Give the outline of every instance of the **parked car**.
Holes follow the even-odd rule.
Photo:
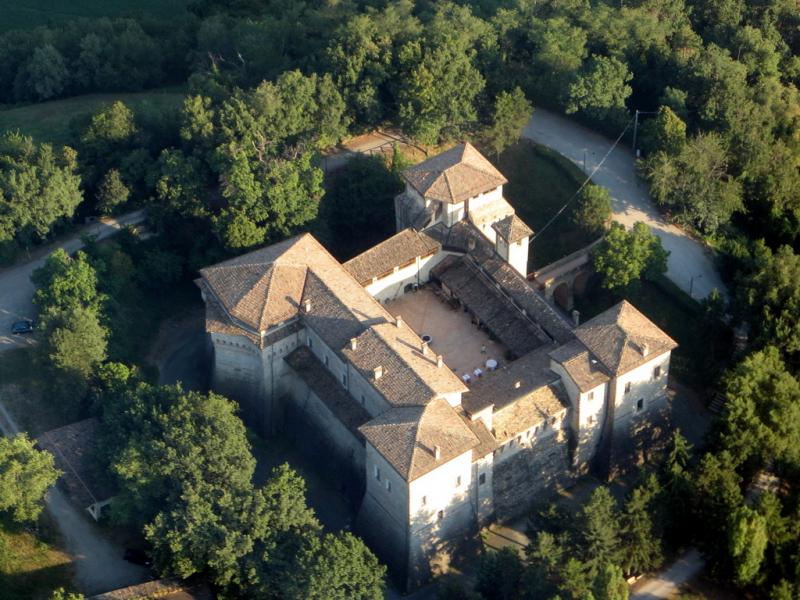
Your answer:
[[[143,566],[149,566],[153,563],[151,560],[143,550],[132,548],[127,548],[124,553],[124,560],[125,560],[131,563]]]
[[[12,334],[17,335],[27,334],[33,332],[34,328],[34,321],[30,320],[21,320],[13,323],[11,330]]]

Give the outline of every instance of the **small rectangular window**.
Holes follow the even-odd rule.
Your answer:
[[[348,374],[344,373],[342,375],[342,383],[345,388],[347,387],[347,375]]]
[[[309,348],[312,348],[313,346],[313,339],[310,337],[308,337],[308,344]]]
[[[438,520],[442,520],[444,517],[444,512],[443,510],[439,510],[437,514],[437,518]]]
[[[644,405],[644,399],[640,398],[637,402],[636,409],[637,411],[641,411],[643,409]]]
[[[653,374],[653,378],[656,379],[660,378],[661,376],[661,366],[656,366],[654,369]]]
[[[462,482],[462,479],[460,475],[456,477],[456,487],[460,487]]]
[[[391,482],[388,480],[386,480],[385,483],[387,492],[391,493]]]
[[[360,397],[362,406],[365,405],[365,397],[362,393]]]
[[[324,358],[324,363],[327,368],[329,365],[329,359],[328,355],[325,355]]]
[[[594,399],[594,393],[592,390],[590,393],[589,391],[588,400],[590,401]]]
[[[630,392],[631,390],[631,382],[627,382],[624,389],[626,394]]]
[[[594,423],[594,416],[592,415],[590,415],[587,420],[587,423],[590,425]]]
[[[381,476],[380,469],[376,466],[374,466],[374,473],[375,479],[379,481],[381,480]]]
[[[422,496],[421,501],[421,503],[423,506],[427,505],[427,496]]]
[[[479,485],[481,485],[485,484],[486,480],[486,475],[485,473],[481,473],[479,476]]]

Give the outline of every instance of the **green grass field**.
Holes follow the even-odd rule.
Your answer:
[[[81,18],[116,17],[150,15],[162,16],[168,18],[183,12],[188,4],[187,0],[98,0],[0,0],[0,33],[13,29],[25,29],[56,22],[61,22]]]
[[[179,106],[185,95],[172,87],[140,93],[106,94],[93,94],[8,109],[0,110],[0,131],[9,130],[18,130],[25,134],[30,135],[40,142],[49,142],[62,145],[70,142],[70,124],[76,118],[92,114],[119,99],[135,111],[148,110],[166,110]]]
[[[5,600],[45,600],[50,598],[52,591],[59,587],[71,588],[72,558],[54,547],[54,527],[45,513],[41,518],[36,534],[4,517],[0,517],[0,596]]]
[[[584,174],[568,160],[555,152],[534,143],[523,141],[510,147],[501,154],[499,159],[491,160],[510,182],[504,186],[504,194],[519,215],[533,230],[535,236],[540,230],[574,194],[584,180]],[[531,244],[529,269],[533,270],[546,265],[589,244],[593,239],[572,222],[572,214],[577,203],[573,202],[568,209]]]

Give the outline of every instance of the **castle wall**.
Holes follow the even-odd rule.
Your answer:
[[[569,424],[569,413],[566,411],[559,416],[553,417],[519,433],[514,437],[506,441],[494,450],[494,462],[495,468],[519,453],[523,453],[529,449],[536,447],[541,443],[552,438],[566,435],[566,431]]]
[[[540,437],[531,445],[515,452],[502,462],[496,461],[494,468],[493,481],[494,506],[496,519],[501,522],[509,520],[525,513],[543,492],[554,489],[558,485],[567,485],[574,479],[569,467],[569,458],[568,437],[565,429],[552,434]]]
[[[667,380],[670,357],[670,351],[658,356],[629,372],[616,377],[616,392],[614,396],[614,423],[616,428],[617,423],[623,425],[638,413],[647,409],[648,404],[666,394]],[[655,373],[657,368],[661,371],[656,377]]]
[[[407,284],[416,284],[421,285],[430,281],[430,270],[446,257],[447,253],[440,252],[426,257],[417,257],[414,263],[398,268],[392,273],[382,278],[377,278],[365,288],[375,299],[383,303],[404,295]]]
[[[494,514],[493,487],[493,454],[490,453],[485,456],[474,461],[472,466],[473,470],[472,488],[473,502],[473,509],[478,520],[478,525],[481,527],[485,525],[490,521]]]
[[[496,201],[502,200],[503,196],[502,191],[504,186],[498,186],[497,188],[481,194],[475,197],[468,199],[467,204],[467,212],[474,211],[479,209]]]

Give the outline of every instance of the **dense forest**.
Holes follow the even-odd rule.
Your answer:
[[[228,495],[196,489],[201,477],[188,464],[185,474],[168,473],[158,450],[147,450],[147,439],[182,436],[176,420],[186,406],[234,423],[225,400],[153,388],[120,364],[135,355],[120,324],[137,317],[127,298],[146,298],[156,287],[189,278],[201,266],[306,229],[314,224],[325,189],[318,154],[348,136],[380,126],[395,126],[422,145],[471,137],[499,154],[534,106],[560,111],[605,134],[635,144],[654,199],[669,218],[701,237],[715,250],[730,294],[712,297],[704,307],[711,317],[747,333],[746,350],[708,371],[708,384],[727,400],[707,447],[693,455],[677,435],[670,455],[655,463],[621,508],[600,493],[571,526],[543,517],[525,562],[508,555],[488,556],[479,577],[478,598],[621,598],[619,579],[661,565],[661,541],[670,549],[695,544],[702,548],[714,578],[759,597],[786,600],[800,596],[800,169],[800,11],[795,0],[467,0],[452,2],[401,0],[197,0],[183,17],[164,24],[154,18],[81,20],[0,34],[0,102],[15,106],[89,93],[145,90],[157,86],[182,86],[187,98],[175,113],[136,112],[118,102],[72,124],[71,146],[57,148],[11,131],[0,136],[0,258],[7,260],[64,230],[78,216],[148,207],[148,225],[157,235],[146,242],[125,238],[112,250],[90,247],[79,257],[54,256],[39,276],[37,301],[44,314],[43,347],[51,378],[83,393],[82,410],[93,410],[120,431],[133,427],[141,433],[118,439],[108,459],[125,491],[127,518],[156,542],[157,564],[167,572],[209,572],[219,587],[278,597],[324,597],[324,580],[331,569],[361,578],[365,597],[381,587],[364,573],[376,572],[371,555],[347,535],[328,540],[299,501],[291,504],[297,529],[282,531],[268,520],[283,509],[268,505],[271,497],[301,498],[303,486],[281,471],[269,483],[283,490],[272,494],[243,483]],[[404,159],[398,157],[387,167],[362,162],[357,205],[341,202],[352,217],[387,223],[363,191],[370,181],[390,198]],[[228,511],[215,534],[225,545],[222,555],[188,533],[191,512],[207,510],[208,497],[224,503]],[[310,575],[295,589],[259,593],[300,563]],[[778,490],[753,499],[747,489],[764,472],[779,479]],[[335,236],[351,239],[355,221],[343,215],[327,224]],[[236,438],[230,462],[247,455],[242,433],[232,424],[219,434]],[[149,397],[158,408],[155,414],[118,410],[123,396],[137,407]],[[259,571],[252,558],[276,550],[272,573]],[[244,458],[236,478],[248,481],[251,464]],[[616,514],[625,527],[611,532],[603,526]],[[304,535],[303,552],[291,550]]]

